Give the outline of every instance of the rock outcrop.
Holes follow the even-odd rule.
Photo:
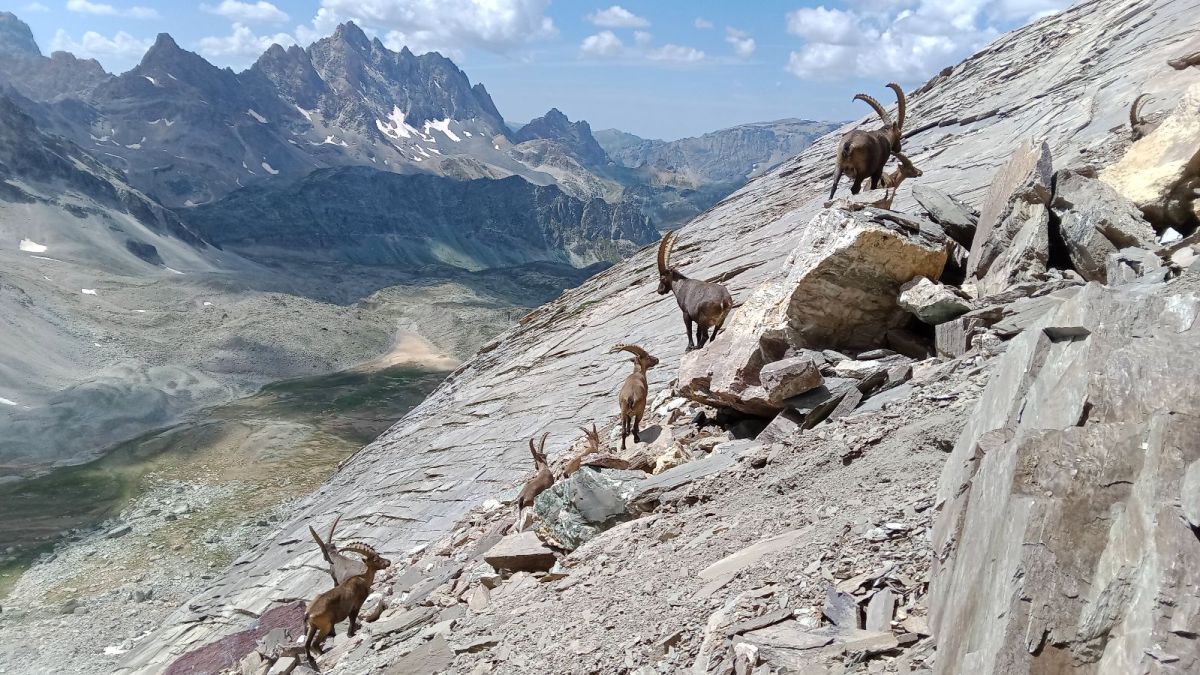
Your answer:
[[[1074,269],[1087,281],[1108,282],[1106,268],[1108,256],[1124,248],[1135,247],[1150,249],[1156,247],[1156,236],[1153,228],[1142,217],[1138,209],[1105,183],[1074,171],[1061,171],[1055,176],[1054,196],[1052,206],[1059,220],[1059,229]]]
[[[908,220],[898,220],[881,210],[847,212],[835,209],[819,212],[803,229],[778,278],[764,283],[753,291],[710,345],[684,357],[679,374],[679,391],[689,398],[719,407],[729,407],[752,415],[770,415],[784,407],[769,395],[759,376],[763,365],[782,359],[788,347],[845,347],[862,350],[881,345],[888,331],[905,323],[906,314],[896,301],[902,285],[919,276],[939,277],[947,259],[946,239],[931,223],[925,231],[909,229]]]
[[[1017,674],[1066,669],[1076,672],[1194,672],[1200,665],[1195,629],[1200,625],[1200,545],[1195,484],[1200,472],[1200,389],[1192,375],[1200,366],[1200,300],[1193,294],[1115,291],[1092,284],[1012,341],[948,460],[938,489],[939,513],[934,536],[935,568],[931,586],[932,626],[938,636],[937,673]]]

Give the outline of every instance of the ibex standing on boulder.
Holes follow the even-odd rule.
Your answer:
[[[362,555],[365,568],[363,573],[350,577],[333,588],[321,594],[310,603],[305,614],[306,636],[304,648],[309,661],[315,662],[311,650],[315,647],[318,654],[323,653],[324,640],[334,633],[334,625],[349,618],[348,636],[353,636],[358,628],[358,615],[364,602],[370,593],[376,571],[385,569],[392,564],[389,560],[380,556],[372,547],[360,542],[352,542],[339,550]]]
[[[536,472],[534,476],[527,481],[519,493],[517,499],[517,522],[518,532],[521,528],[521,516],[525,508],[534,506],[537,496],[553,485],[555,479],[544,453],[544,447],[549,433],[545,432],[540,441],[540,448],[535,448],[534,440],[529,438],[529,448],[533,458]]]
[[[619,405],[621,413],[621,449],[626,450],[626,437],[631,431],[635,442],[640,442],[639,428],[641,420],[644,415],[648,397],[647,371],[658,364],[659,360],[649,354],[639,346],[618,344],[610,352],[626,351],[633,354],[634,371],[625,380],[619,392]]]
[[[1129,118],[1132,140],[1135,142],[1142,139],[1156,129],[1158,125],[1147,122],[1142,118],[1140,112],[1141,102],[1145,99],[1149,97],[1149,94],[1140,94],[1130,107]]]
[[[853,99],[864,101],[874,109],[884,124],[882,128],[873,131],[853,130],[843,136],[838,147],[837,164],[834,182],[830,194],[831,200],[834,196],[843,173],[853,179],[852,193],[857,194],[861,189],[862,181],[871,178],[871,189],[876,189],[883,180],[883,171],[890,155],[901,151],[902,132],[906,111],[906,98],[902,88],[897,83],[888,83],[888,87],[893,89],[897,98],[897,119],[894,123],[889,114],[877,100],[863,93],[856,94]]]
[[[682,312],[688,339],[688,351],[703,347],[709,340],[714,339],[733,305],[732,295],[722,284],[687,278],[670,265],[670,256],[676,240],[676,232],[669,232],[663,237],[658,250],[658,267],[660,278],[657,292],[662,296],[672,291]],[[693,321],[696,325],[696,340],[692,340]]]

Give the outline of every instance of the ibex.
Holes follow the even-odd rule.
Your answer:
[[[633,354],[634,371],[625,380],[619,392],[619,405],[621,413],[621,449],[626,450],[626,437],[631,431],[635,442],[640,442],[639,427],[645,411],[648,395],[647,371],[658,364],[659,360],[652,356],[639,346],[619,344],[613,347],[610,352],[626,351]]]
[[[324,542],[311,525],[309,527],[310,533],[320,548],[324,559],[330,564],[329,572],[335,586],[356,575],[363,573],[365,569],[362,559],[341,555],[333,542],[333,534],[341,517],[339,513],[331,525],[328,534]]]
[[[876,111],[884,126],[874,131],[852,130],[843,136],[839,145],[834,182],[830,194],[831,200],[834,196],[843,173],[853,179],[852,193],[857,194],[861,189],[862,181],[871,178],[871,189],[876,189],[883,179],[883,171],[890,154],[902,151],[901,142],[906,110],[906,98],[902,88],[896,82],[886,85],[895,92],[897,99],[897,119],[894,123],[889,114],[877,100],[863,93],[856,94],[852,99],[864,101]]]
[[[572,458],[564,465],[562,474],[564,478],[571,476],[583,466],[589,466],[622,470],[631,468],[629,462],[609,453],[600,451],[600,438],[594,422],[590,430],[581,427],[586,439],[586,445],[576,456]]]
[[[670,265],[670,255],[676,241],[676,232],[668,232],[660,243],[657,260],[660,277],[657,293],[662,296],[672,291],[682,312],[688,339],[687,351],[702,348],[710,339],[715,339],[733,305],[732,295],[722,284],[687,278]],[[693,340],[693,321],[696,325],[696,340]]]
[[[358,615],[371,589],[376,571],[385,569],[392,564],[389,560],[380,556],[372,547],[360,542],[352,542],[339,550],[362,555],[365,566],[365,572],[350,577],[333,588],[321,594],[311,602],[305,613],[306,637],[304,648],[309,661],[315,663],[311,650],[315,647],[318,654],[323,653],[324,640],[334,633],[334,625],[349,618],[348,636],[353,636],[359,626]]]
[[[544,448],[549,432],[543,434],[540,443],[540,448],[535,448],[533,438],[529,439],[529,448],[534,460],[536,474],[526,482],[520,491],[517,498],[517,525],[520,532],[521,518],[524,508],[533,506],[538,495],[553,485],[555,479],[551,471],[544,452]]]
[[[902,152],[892,152],[898,162],[897,169],[883,177],[883,186],[885,190],[884,197],[872,205],[878,208],[890,210],[894,199],[902,182],[907,178],[913,178],[922,176],[923,172],[913,164]]]
[[[1150,95],[1144,93],[1137,97],[1131,106],[1129,113],[1129,118],[1132,140],[1135,142],[1142,139],[1156,129],[1158,125],[1147,122],[1141,117],[1140,110],[1141,102]]]

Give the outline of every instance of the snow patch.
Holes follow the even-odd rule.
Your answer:
[[[15,406],[19,405],[16,402],[6,398],[0,397],[0,404],[5,405],[11,406]]]
[[[417,148],[420,153],[425,157],[428,158],[432,156],[426,150],[423,146],[418,145]]]
[[[472,137],[472,136],[471,132],[464,130],[462,132],[467,138]]]
[[[146,80],[156,87],[159,86],[157,81],[153,77],[149,76],[144,76]]]
[[[203,306],[207,307],[212,306],[213,303],[209,301],[205,301],[204,303],[203,301]]]
[[[86,295],[90,295],[94,296],[97,295],[97,291],[94,289],[88,289],[84,288],[86,289],[81,289],[82,294]]]
[[[124,146],[128,149],[138,150],[142,149],[142,144],[146,141],[146,137],[143,136],[139,142]]]
[[[494,144],[493,146],[496,151],[500,150],[500,149],[499,145]]]
[[[267,162],[263,161],[261,164],[262,168],[270,174],[273,175],[278,175],[279,171],[275,169]]]
[[[246,114],[254,119],[258,122],[264,124],[268,123],[267,119],[253,109],[247,109]]]
[[[121,655],[129,651],[118,646],[109,645],[105,647],[103,651],[104,655],[108,656],[112,656]]]
[[[313,114],[317,112],[316,110],[307,110],[299,106],[294,104],[294,106],[298,112],[300,112],[308,121],[312,121]]]
[[[149,123],[151,125],[157,125],[161,124],[167,126],[165,127],[170,127],[174,125],[175,121],[164,118],[161,118],[156,120]]]
[[[22,239],[19,244],[19,250],[21,251],[35,253],[43,253],[49,250],[47,246],[37,243],[29,239]]]
[[[177,80],[177,79],[173,74],[167,73],[167,76],[173,80]]]
[[[405,113],[400,110],[398,106],[394,106],[392,111],[388,118],[387,124],[381,120],[376,119],[376,125],[379,130],[387,136],[395,139],[404,138],[410,138],[416,134],[421,134],[418,130],[410,125],[405,120]]]
[[[338,145],[344,147],[349,147],[349,144],[347,142],[336,139],[333,135],[329,135],[321,144]]]
[[[180,275],[184,275],[184,272],[174,269],[170,267],[164,267],[165,270],[174,274]]]
[[[450,130],[450,118],[437,121],[426,121],[424,129],[426,135],[430,133],[430,128],[440,131],[448,137],[452,141],[458,142],[462,139]]]

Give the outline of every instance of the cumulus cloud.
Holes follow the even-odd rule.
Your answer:
[[[756,49],[756,42],[747,32],[730,27],[726,27],[726,31],[725,42],[732,46],[736,55],[740,58],[745,59],[750,58],[754,53]]]
[[[41,13],[49,12],[50,8],[40,2],[32,2],[24,7],[24,12]]]
[[[619,5],[614,5],[606,9],[594,12],[588,16],[588,20],[593,24],[599,27],[610,28],[645,28],[651,24],[648,20],[632,13]]]
[[[252,3],[238,0],[223,0],[218,6],[201,5],[202,9],[207,12],[228,18],[236,22],[245,23],[283,23],[289,21],[289,16],[275,5],[264,0]]]
[[[585,38],[580,45],[580,52],[582,56],[594,58],[612,58],[620,56],[624,53],[624,43],[611,31],[605,30]]]
[[[550,0],[491,0],[484,2],[473,0],[322,0],[322,7],[314,21],[314,30],[324,34],[320,29],[322,23],[352,19],[364,26],[386,31],[390,44],[411,47],[415,52],[420,50],[412,45],[453,54],[471,46],[498,53],[509,52],[533,42],[555,36],[558,32],[551,18],[545,15]],[[309,35],[306,29],[297,29],[297,36],[306,39]]]
[[[139,19],[156,19],[160,17],[156,9],[142,6],[135,6],[127,8],[118,8],[110,4],[102,3],[94,3],[87,0],[68,0],[66,6],[69,11],[79,13],[108,16],[120,16]]]
[[[806,79],[831,80],[860,77],[885,78],[916,81],[960,60],[1012,27],[1066,7],[1073,0],[847,0],[848,9],[831,9],[824,6],[801,8],[786,14],[786,30],[802,40],[801,46],[790,53],[786,69],[798,77]]]
[[[111,61],[124,65],[135,62],[153,45],[153,40],[137,38],[121,30],[111,37],[92,31],[85,32],[79,40],[75,40],[64,29],[58,29],[51,42],[51,51],[66,51],[83,58],[95,58],[105,63]]]
[[[700,50],[690,47],[673,44],[666,44],[661,47],[647,51],[646,56],[649,60],[677,64],[693,64],[705,60],[705,53]]]
[[[639,48],[648,48],[652,42],[652,36],[649,32],[643,31],[634,31],[634,37],[635,43]]]
[[[713,22],[701,17],[697,17],[694,21],[693,24],[696,29],[703,30],[712,29],[714,26]]]
[[[234,23],[229,36],[212,36],[201,38],[198,42],[198,51],[209,60],[222,65],[242,65],[257,58],[273,44],[288,46],[295,43],[295,39],[287,33],[278,33],[274,35],[257,35],[251,28],[241,23]]]

